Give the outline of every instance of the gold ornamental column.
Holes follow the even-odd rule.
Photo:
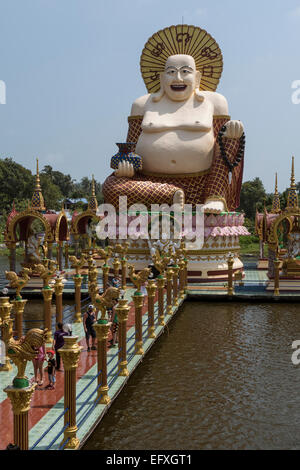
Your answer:
[[[140,355],[144,354],[143,346],[142,327],[142,311],[144,296],[143,294],[137,291],[136,291],[134,295],[132,297],[134,303],[135,309],[135,353],[136,355]]]
[[[173,306],[178,306],[178,279],[179,267],[176,263],[176,265],[172,266],[173,274]]]
[[[228,296],[232,296],[234,294],[233,283],[233,269],[234,259],[233,255],[230,255],[227,260],[228,266]]]
[[[158,295],[158,317],[159,325],[161,326],[165,326],[164,315],[164,293],[165,281],[165,277],[161,274],[157,277]]]
[[[157,287],[156,284],[155,280],[149,280],[146,289],[147,289],[148,303],[148,334],[149,338],[154,338],[156,337],[155,333],[154,316],[154,301]]]
[[[115,309],[118,318],[119,328],[119,335],[118,339],[119,351],[119,355],[118,360],[119,364],[118,369],[119,367],[119,376],[128,376],[129,372],[127,368],[127,324],[128,316],[130,308],[126,299],[120,299],[116,308]]]
[[[113,267],[114,275],[115,277],[119,276],[120,264],[121,264],[118,258],[116,256],[113,262]]]
[[[81,311],[81,294],[82,276],[79,274],[75,274],[73,277],[74,282],[75,286],[75,310],[74,323],[80,323],[82,322]]]
[[[12,370],[11,364],[7,354],[8,343],[12,337],[13,321],[10,316],[12,305],[9,301],[9,297],[0,297],[0,315],[1,333],[2,341],[4,342],[6,350],[5,356],[5,360],[4,364],[0,365],[0,371],[8,371]]]
[[[94,326],[96,331],[97,339],[97,362],[98,382],[98,386],[96,402],[99,398],[101,400],[97,403],[107,405],[110,401],[110,397],[108,396],[108,392],[109,388],[107,384],[107,341],[111,323],[108,323],[107,320],[100,319]]]
[[[103,278],[103,292],[105,292],[108,287],[108,278],[110,267],[109,265],[105,264],[102,266]]]
[[[126,257],[123,257],[121,260],[121,264],[122,282],[122,288],[125,292],[126,289],[127,275],[127,261]]]
[[[15,319],[15,328],[17,332],[17,338],[20,340],[23,334],[23,315],[25,307],[27,300],[20,299],[16,299],[11,302],[12,303],[14,307]]]
[[[173,273],[173,269],[172,267],[168,267],[167,270],[167,313],[168,315],[172,315],[172,295]]]
[[[179,297],[181,300],[184,299],[185,293],[185,278],[184,280],[185,275],[184,271],[185,267],[185,262],[182,258],[178,263],[179,267]]]
[[[76,435],[77,431],[76,418],[76,370],[78,366],[79,359],[82,347],[77,344],[78,336],[64,336],[64,346],[60,349],[58,351],[62,358],[64,367],[64,409],[68,409],[64,416],[64,425],[69,425],[64,432],[64,436],[63,443],[65,444],[64,449],[78,449],[80,442]]]
[[[30,402],[33,394],[37,384],[34,384],[25,388],[19,388],[12,386],[7,387],[3,390],[7,393],[12,405],[13,415],[14,443],[15,445],[19,446],[20,450],[28,450],[29,446],[29,441],[28,437],[29,433],[28,420],[28,412],[30,409]]]
[[[274,260],[274,271],[275,269],[274,276],[274,296],[278,297],[280,293],[279,288],[279,283],[280,265],[281,261],[277,258],[278,259]]]
[[[56,322],[63,322],[63,305],[62,301],[63,295],[63,290],[64,286],[63,282],[63,278],[59,277],[58,276],[55,280],[54,289],[55,293],[56,309]]]
[[[54,290],[48,286],[44,286],[42,290],[44,301],[44,328],[47,328],[46,341],[46,343],[51,343],[53,339],[52,334],[52,317],[51,306],[52,298]]]

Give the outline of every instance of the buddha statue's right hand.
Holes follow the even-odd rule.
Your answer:
[[[130,162],[126,161],[121,161],[123,162],[119,162],[118,167],[119,168],[115,171],[115,175],[118,177],[126,177],[130,178],[134,176],[134,168],[132,164]]]

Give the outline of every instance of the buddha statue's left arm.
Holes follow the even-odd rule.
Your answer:
[[[235,210],[239,205],[239,200],[242,181],[244,158],[243,134],[244,130],[243,124],[239,121],[230,120],[228,113],[227,101],[224,99],[227,106],[218,106],[214,110],[218,112],[213,117],[214,135],[216,142],[212,166],[206,183],[205,194],[205,209],[215,209],[221,211],[226,211]],[[223,149],[220,148],[219,141],[220,131],[222,135],[221,138]],[[230,179],[230,172],[231,174],[231,182]]]

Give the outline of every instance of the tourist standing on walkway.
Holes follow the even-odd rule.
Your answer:
[[[119,301],[115,300],[113,302],[114,304],[112,308],[108,310],[108,314],[109,320],[112,323],[111,328],[112,339],[110,340],[109,341],[109,347],[115,347],[117,342],[118,342],[118,330],[119,326],[117,312],[116,314],[115,308],[118,302]]]
[[[37,350],[37,354],[33,360],[34,374],[34,382],[36,382],[40,387],[43,383],[43,366],[46,354],[45,351],[45,346],[44,344],[38,349]],[[38,381],[38,372],[40,377],[40,381]]]
[[[68,336],[68,333],[63,330],[63,324],[59,322],[58,324],[57,322],[57,330],[54,334],[53,349],[54,347],[56,358],[56,369],[60,372],[60,368],[61,358],[59,353],[58,350],[63,347],[64,343],[64,336]]]
[[[95,345],[96,339],[96,332],[93,326],[93,325],[96,321],[96,313],[93,305],[89,305],[87,310],[83,318],[83,323],[86,339],[87,349],[88,351],[97,349]],[[90,349],[90,337],[92,337],[92,346]]]
[[[54,389],[55,387],[55,380],[56,382],[55,373],[55,368],[56,362],[54,358],[54,351],[52,350],[50,350],[47,352],[48,356],[48,364],[47,368],[48,374],[49,384],[45,387],[49,389]]]

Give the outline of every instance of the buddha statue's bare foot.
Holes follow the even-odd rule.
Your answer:
[[[180,189],[176,191],[173,197],[173,204],[178,204],[181,206],[182,210],[184,205],[185,199],[184,191]]]
[[[206,213],[220,213],[225,211],[225,205],[223,201],[217,200],[216,201],[212,200],[207,202],[203,205],[203,211]]]

